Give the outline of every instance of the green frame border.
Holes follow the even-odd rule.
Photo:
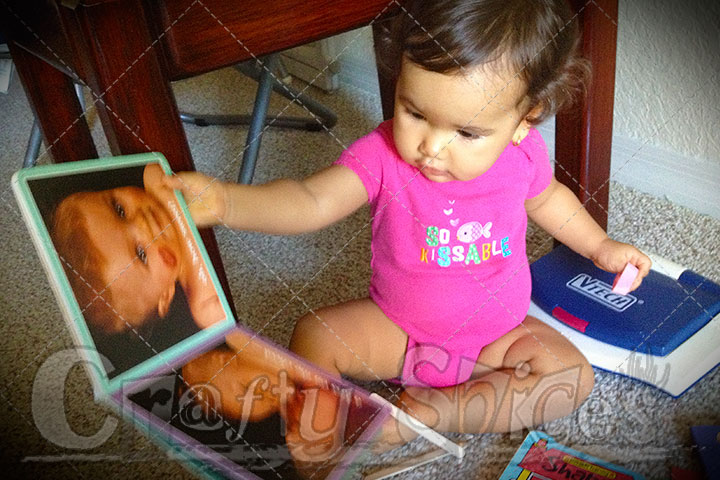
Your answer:
[[[37,205],[28,186],[29,180],[57,177],[158,163],[166,174],[172,174],[169,164],[161,153],[148,153],[104,158],[32,167],[18,171],[13,176],[11,182],[16,199],[68,326],[83,357],[89,364],[87,370],[94,388],[95,398],[100,399],[108,397],[120,390],[127,392],[128,384],[159,372],[171,370],[180,365],[184,355],[221,336],[235,327],[235,320],[215,271],[196,227],[190,216],[185,200],[179,192],[175,190],[175,195],[201,253],[226,316],[225,320],[198,332],[109,380],[100,357],[70,285]]]

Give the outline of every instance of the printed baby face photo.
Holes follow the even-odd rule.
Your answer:
[[[109,362],[105,365],[109,379],[120,374],[200,331],[225,319],[225,313],[202,254],[172,190],[163,185],[162,179],[165,174],[159,164],[151,163],[146,165],[28,181],[85,323],[99,353]]]
[[[222,469],[221,475],[229,478],[294,479],[312,479],[335,478],[347,469],[354,459],[353,452],[358,448],[367,447],[383,418],[382,408],[353,386],[333,379],[284,351],[247,332],[235,331],[227,337],[227,343],[193,358],[174,374],[161,376],[146,389],[128,397],[131,404],[125,405],[170,436],[171,443],[199,443],[217,453],[215,461],[206,463],[206,468]]]

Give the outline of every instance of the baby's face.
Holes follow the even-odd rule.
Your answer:
[[[425,177],[434,182],[465,181],[479,177],[489,169],[512,140],[513,135],[519,127],[523,115],[517,105],[524,92],[524,86],[520,80],[509,75],[499,75],[478,68],[455,75],[447,75],[425,70],[404,58],[396,89],[394,123],[394,137],[396,148],[405,162],[420,169]]]
[[[215,349],[195,358],[182,368],[182,379],[192,390],[188,397],[208,414],[219,413],[227,420],[245,420],[253,422],[263,420],[279,410],[282,402],[294,395],[294,386],[287,376],[284,382],[280,380],[281,371],[267,359],[248,355],[243,352],[237,353],[223,349]]]
[[[112,295],[114,308],[123,318],[117,322],[116,331],[122,331],[130,326],[137,327],[156,311],[161,317],[167,311],[166,307],[172,299],[180,265],[181,255],[178,236],[169,214],[156,198],[139,187],[122,187],[104,191],[83,193],[82,205],[90,239],[103,253],[106,259],[103,277]]]

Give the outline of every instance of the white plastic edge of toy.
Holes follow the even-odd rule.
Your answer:
[[[412,416],[397,407],[386,399],[375,393],[371,393],[370,397],[381,404],[386,405],[390,407],[392,416],[399,422],[406,426],[421,436],[459,459],[463,459],[465,451],[463,447],[453,442]]]
[[[691,336],[665,357],[660,357],[636,351],[631,351],[601,342],[585,335],[565,325],[545,312],[532,301],[527,315],[534,316],[558,331],[576,346],[591,364],[602,369],[634,378],[650,384],[677,398],[720,363],[720,345],[717,341],[718,335],[715,331],[720,331],[720,315],[715,316],[710,322]],[[667,367],[668,375],[665,384],[653,372],[663,373]]]
[[[363,477],[363,480],[384,480],[409,471],[419,467],[452,455],[450,452],[448,452],[441,448],[435,448],[427,452],[411,458],[396,465],[392,465],[379,470]]]
[[[658,256],[654,254],[648,253],[648,257],[650,257],[652,264],[651,269],[676,280],[678,280],[680,276],[687,268],[676,263]]]

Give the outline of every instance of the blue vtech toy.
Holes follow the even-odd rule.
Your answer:
[[[638,289],[627,295],[612,293],[612,284],[615,275],[599,269],[590,261],[561,245],[531,265],[532,281],[532,302],[528,314],[536,317],[553,327],[574,343],[592,365],[601,369],[635,378],[659,388],[677,398],[691,386],[720,363],[720,285],[678,265],[654,256],[652,270]]]

